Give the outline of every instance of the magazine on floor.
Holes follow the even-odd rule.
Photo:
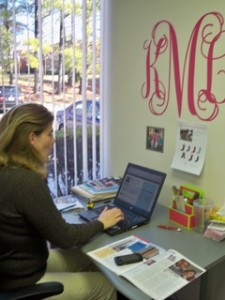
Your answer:
[[[193,280],[203,274],[206,270],[188,259],[173,249],[166,250],[160,247],[137,236],[133,235],[129,237],[87,253],[90,257],[106,267],[118,275],[125,278],[150,297],[156,300],[163,300],[173,294]],[[128,255],[126,254],[138,253],[142,255],[143,260],[139,262],[131,263],[120,266],[116,264],[116,258],[114,257]]]

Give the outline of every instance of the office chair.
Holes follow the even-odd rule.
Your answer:
[[[64,288],[63,284],[59,282],[44,282],[46,283],[41,283],[35,284],[17,289],[10,291],[0,292],[0,299],[3,300],[36,300],[45,299],[45,298],[60,294],[63,292]]]

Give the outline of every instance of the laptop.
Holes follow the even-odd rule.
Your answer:
[[[104,231],[110,235],[115,235],[135,228],[143,225],[149,223],[158,198],[166,177],[165,173],[131,163],[128,163],[119,189],[112,204],[107,205],[109,208],[116,207],[120,208],[123,212],[125,216],[125,219],[114,226]],[[92,209],[79,212],[80,217],[86,221],[90,222],[97,218],[107,204],[105,204]]]

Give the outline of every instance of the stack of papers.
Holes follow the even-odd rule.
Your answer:
[[[222,241],[225,237],[225,205],[223,205],[218,211],[217,209],[211,213],[211,217],[210,224],[207,228],[204,234],[204,236],[212,239],[216,241]]]
[[[212,239],[218,241],[222,241],[225,237],[225,222],[224,222],[213,220],[209,226],[207,228],[204,234],[204,236]]]
[[[102,179],[90,180],[82,184],[74,186],[71,189],[72,192],[76,194],[84,197],[93,202],[95,202],[115,197],[116,194],[119,188],[121,182],[120,178],[111,177],[107,177]]]
[[[58,210],[62,212],[71,211],[79,211],[84,209],[84,207],[77,198],[73,195],[65,195],[67,196],[63,196],[55,198],[53,200]]]

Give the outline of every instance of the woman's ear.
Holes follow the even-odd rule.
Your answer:
[[[34,145],[36,140],[36,134],[33,132],[31,132],[28,137],[30,144]]]

